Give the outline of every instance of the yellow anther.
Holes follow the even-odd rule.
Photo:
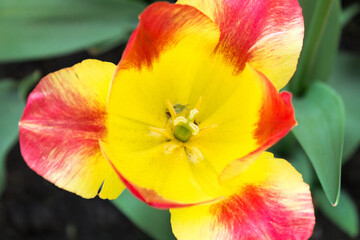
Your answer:
[[[189,115],[188,120],[191,122],[193,122],[195,117],[199,111],[196,109],[192,109],[194,110],[191,110]]]
[[[176,117],[176,112],[173,106],[170,101],[171,100],[168,100],[166,101],[167,107],[171,116],[173,122],[175,121]]]
[[[173,135],[171,134],[165,129],[153,127],[150,126],[149,129],[150,131],[161,134],[170,139],[174,139]]]
[[[218,126],[216,125],[218,124],[215,124],[201,129],[198,134],[197,133],[195,137],[194,135],[194,139],[197,137],[198,137],[211,131]]]
[[[200,109],[200,108],[202,101],[202,96],[200,96],[197,103],[195,104],[194,109]]]
[[[174,122],[174,126],[176,126],[180,124],[188,124],[189,120],[186,118],[182,116],[178,117],[172,122]]]
[[[176,107],[171,104],[170,100],[167,100],[166,103],[168,110],[172,119],[174,135],[175,138],[183,142],[186,142],[193,135],[197,135],[199,132],[199,128],[194,122],[194,120],[199,111],[198,110],[197,108],[199,108],[202,100],[202,97],[200,97],[194,109],[191,110],[187,118],[183,116],[181,116],[177,117],[176,111],[174,107]]]
[[[197,135],[199,132],[199,127],[195,124],[191,122],[189,123],[188,124],[191,129],[192,135]]]

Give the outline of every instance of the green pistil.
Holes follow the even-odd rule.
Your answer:
[[[186,125],[177,125],[175,128],[174,134],[175,138],[179,140],[180,141],[184,142],[188,141],[192,133],[188,126]]]
[[[193,122],[195,117],[198,112],[198,110],[197,109],[193,109],[190,113],[188,118],[182,117],[183,116],[177,117],[174,121],[174,134],[175,138],[183,142],[184,142],[188,141],[191,136],[191,135],[195,135],[198,134],[199,130],[198,126],[194,123]]]

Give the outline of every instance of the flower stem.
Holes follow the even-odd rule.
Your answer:
[[[290,88],[293,93],[298,96],[303,94],[310,85],[311,81],[314,81],[314,79],[310,79],[310,73],[316,57],[321,39],[323,35],[324,31],[329,15],[334,0],[318,0],[311,22],[311,24],[306,36],[302,53],[301,54],[301,60],[299,63],[298,68],[290,84]]]

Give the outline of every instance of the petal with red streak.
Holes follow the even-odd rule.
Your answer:
[[[99,147],[99,140],[106,135],[106,128],[104,124],[106,117],[106,102],[109,85],[116,66],[110,63],[93,60],[86,60],[81,63],[77,64],[70,68],[66,68],[50,74],[43,78],[30,95],[22,117],[19,124],[20,130],[19,134],[21,151],[24,158],[29,167],[49,181],[62,188],[86,198],[95,197],[98,193],[101,198],[115,199],[123,191],[124,187],[122,183],[111,166],[103,156]]]
[[[293,107],[291,103],[291,93],[284,92],[279,94],[275,88],[267,78],[247,64],[242,73],[238,75],[236,90],[221,106],[213,110],[211,115],[203,115],[203,112],[212,112],[205,110],[209,104],[202,105],[199,110],[199,116],[198,120],[200,131],[199,135],[190,140],[191,144],[196,146],[200,151],[210,162],[220,175],[220,180],[224,175],[229,177],[231,171],[236,176],[239,172],[247,169],[257,157],[261,153],[274,144],[287,134],[296,124],[295,116]],[[202,134],[200,129],[208,129]],[[210,101],[215,101],[216,97],[212,97]],[[221,83],[225,86],[225,80]]]
[[[202,59],[208,60],[213,52],[219,40],[220,32],[216,25],[209,18],[193,7],[162,3],[155,3],[149,7],[141,14],[138,28],[133,34],[118,67],[110,92],[107,108],[108,112],[107,126],[108,134],[101,144],[103,151],[124,180],[130,191],[142,200],[156,207],[171,207],[211,201],[216,197],[207,195],[198,185],[194,176],[185,151],[181,144],[175,141],[169,141],[159,133],[153,132],[150,127],[165,128],[169,119],[167,113],[167,99],[174,103],[188,102],[188,95],[191,90],[197,68],[203,64]]]
[[[203,14],[194,8],[187,6],[175,6],[172,4],[162,2],[151,4],[139,17],[140,21],[138,27],[132,34],[126,47],[118,68],[124,69],[137,67],[139,70],[143,67],[151,68],[154,61],[158,60],[162,53],[178,45],[179,43],[184,44],[188,43],[192,46],[197,45],[192,41],[200,41],[197,44],[209,42],[210,44],[205,44],[214,47],[209,49],[209,53],[213,51],[215,46],[211,45],[212,42],[219,39],[220,33],[218,27],[214,24]]]
[[[236,65],[240,72],[247,62],[266,75],[277,89],[281,89],[288,82],[295,71],[302,45],[304,31],[302,11],[297,0],[254,0],[250,1],[228,0],[215,0],[211,1],[203,0],[179,0],[177,4],[184,4],[193,6],[203,12],[219,25],[221,34],[219,50]]]
[[[221,239],[225,240],[240,239],[248,240],[267,239],[277,240],[281,239],[292,240],[308,239],[311,235],[315,223],[314,214],[310,191],[308,185],[304,183],[300,174],[286,161],[282,159],[276,159],[266,153],[259,158],[250,168],[238,177],[229,187],[229,194],[226,199],[212,204],[194,206],[186,208],[171,210],[171,221],[174,234],[179,240],[186,239]]]
[[[217,184],[213,181],[230,162],[257,151],[262,151],[277,141],[295,125],[293,110],[288,98],[283,98],[267,78],[248,64],[241,73],[237,73],[221,54],[214,54],[220,34],[216,24],[195,8],[188,6],[156,3],[145,10],[140,17],[139,27],[134,33],[119,66],[111,88],[107,107],[108,113],[107,124],[108,133],[101,145],[108,158],[128,185],[129,189],[141,199],[154,206],[184,205],[211,201],[218,198],[218,191],[213,191]],[[195,120],[201,132],[184,143],[167,137],[152,129],[169,129],[170,121],[167,102],[187,106],[185,112],[195,107],[199,99],[203,99]],[[215,183],[211,187],[208,183]]]

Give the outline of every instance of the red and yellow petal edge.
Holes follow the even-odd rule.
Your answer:
[[[195,49],[201,50],[199,42],[208,50],[214,50],[218,41],[218,30],[215,24],[193,7],[179,5],[175,6],[164,3],[156,3],[142,13],[138,29],[133,34],[123,57],[117,69],[118,78],[115,76],[111,91],[118,89],[125,89],[120,83],[126,82],[127,77],[134,85],[136,74],[144,72],[148,78],[149,73],[161,64],[161,57],[172,48],[176,48],[181,40],[181,46],[184,47],[184,40],[189,46],[183,52],[191,52]],[[110,94],[108,106],[109,116],[109,135],[113,138],[104,142],[104,152],[107,152],[109,157],[121,176],[135,195],[149,204],[159,207],[180,206],[213,200],[212,196],[203,200],[179,198],[179,194],[175,197],[181,203],[174,203],[175,198],[170,197],[163,193],[159,193],[162,197],[156,195],[159,189],[158,185],[148,186],[147,182],[152,181],[146,173],[142,175],[135,165],[130,166],[133,172],[129,173],[128,162],[137,162],[141,161],[132,154],[133,161],[127,156],[119,156],[121,151],[127,151],[121,143],[114,144],[119,137],[130,133],[125,131],[118,134],[111,133],[125,127],[110,118],[110,113],[115,112],[112,116],[121,116],[125,113],[119,111],[126,108],[120,106],[126,100],[132,98],[126,96],[117,90],[116,94]],[[256,86],[260,86],[263,105],[259,111],[259,121],[252,137],[257,141],[254,148],[250,148],[237,156],[233,156],[229,161],[242,157],[246,154],[263,151],[278,140],[292,128],[295,124],[293,109],[289,101],[289,94],[285,93],[279,95],[276,89],[268,79],[249,64],[248,75],[256,77]],[[141,110],[146,104],[133,106],[139,102],[140,97],[132,100],[131,108],[126,110],[127,118],[132,114],[131,118],[142,121],[146,118],[137,113],[141,112],[144,116],[146,109],[155,108],[151,106]],[[188,59],[180,54],[175,58],[165,62],[175,64],[180,62],[181,58]],[[148,120],[155,123],[153,114],[146,113]],[[147,89],[141,90],[136,86],[133,96],[137,91],[146,93]],[[165,103],[165,99],[157,102],[159,108]],[[203,42],[203,33],[207,33],[207,42]],[[111,123],[119,125],[112,132]],[[132,73],[131,78],[126,75],[127,71]],[[260,92],[254,92],[254,97],[259,96]],[[175,70],[169,67],[169,74]],[[125,157],[130,160],[123,164]],[[170,74],[166,79],[174,79]],[[138,109],[135,114],[132,109]],[[150,136],[144,136],[138,139],[146,138]],[[228,64],[224,69],[228,70]],[[228,74],[231,78],[234,74]],[[145,80],[141,84],[147,84]],[[160,92],[159,96],[165,93]],[[187,16],[191,16],[190,21]],[[207,54],[205,60],[209,58]],[[256,108],[253,112],[258,112]],[[141,163],[141,167],[146,165]],[[145,142],[149,144],[150,140]],[[150,43],[151,47],[147,47]]]
[[[176,5],[167,3],[154,3],[140,15],[140,21],[138,29],[134,32],[117,69],[117,73],[115,77],[111,88],[107,107],[108,113],[108,137],[103,141],[102,148],[132,193],[150,205],[160,208],[183,206],[211,201],[215,198],[204,193],[197,184],[187,162],[182,160],[186,157],[184,152],[181,163],[170,169],[173,161],[167,161],[163,164],[158,164],[161,159],[166,157],[163,150],[156,151],[167,144],[166,139],[149,133],[149,126],[161,128],[168,118],[166,114],[166,98],[156,101],[165,95],[158,90],[161,86],[172,87],[169,83],[164,81],[157,84],[149,80],[156,68],[157,73],[162,73],[166,70],[171,72],[176,69],[181,71],[178,62],[185,63],[191,68],[191,62],[187,61],[201,47],[201,54],[207,57],[211,55],[218,41],[220,33],[216,25],[209,18],[193,7]],[[162,184],[167,186],[160,186],[161,190],[171,192],[171,196],[164,194],[155,188]],[[155,76],[154,80],[161,79],[165,80],[170,78],[165,72],[162,77]],[[160,63],[161,59],[168,52],[167,58],[172,57],[169,61],[164,61]],[[159,177],[160,174],[167,175],[166,181]],[[158,67],[163,63],[172,65],[168,67]],[[172,97],[182,91],[174,91]],[[176,188],[167,183],[176,183]],[[152,186],[145,185],[151,181]],[[127,101],[132,104],[123,104]],[[179,45],[185,48],[177,48]],[[187,170],[186,174],[181,171]],[[193,61],[197,64],[202,63]],[[182,151],[177,149],[173,151]]]
[[[265,93],[263,99],[263,103],[260,111],[260,115],[256,130],[254,135],[257,140],[258,148],[247,155],[231,162],[224,168],[219,177],[219,181],[222,182],[227,181],[235,177],[244,171],[253,164],[262,153],[273,145],[286,135],[291,129],[297,125],[294,109],[291,102],[291,93],[284,91],[278,94],[276,89],[268,79],[261,73],[257,71],[257,72],[262,80],[263,88]]]
[[[106,117],[106,101],[110,82],[116,67],[114,64],[95,60],[86,60],[69,68],[66,68],[50,74],[43,78],[29,96],[26,106],[19,124],[19,135],[21,152],[27,165],[44,178],[61,188],[75,193],[85,198],[92,198],[99,194],[101,198],[116,199],[124,189],[124,186],[111,166],[103,156],[99,146],[99,140],[106,135],[106,128],[104,124]]]
[[[221,36],[218,27],[205,15],[196,9],[190,6],[184,6],[176,5],[165,2],[158,2],[152,4],[143,11],[139,17],[139,25],[133,32],[124,51],[123,55],[116,71],[117,73],[120,69],[135,68],[133,67],[140,69],[145,66],[151,68],[154,61],[156,61],[164,51],[175,46],[180,42],[189,41],[194,41],[202,33],[207,33],[211,35],[203,37],[203,42],[207,40],[212,41],[215,34],[217,39]],[[199,32],[199,26],[205,27]],[[190,45],[194,45],[194,43],[190,43]]]
[[[193,6],[201,11],[214,21],[219,26],[221,33],[219,47],[219,51],[225,55],[241,72],[248,62],[268,77],[278,90],[284,87],[294,73],[303,43],[304,29],[302,10],[297,0],[254,0],[250,1],[228,0],[215,0],[211,1],[203,0],[178,0],[176,4],[181,4]]]
[[[188,239],[220,239],[226,240],[239,239],[271,239],[276,240],[303,239],[307,239],[311,236],[315,222],[314,211],[309,186],[303,182],[301,175],[286,160],[273,158],[272,154],[264,153],[257,160],[254,164],[239,176],[230,184],[226,186],[228,188],[229,194],[226,199],[212,204],[202,205],[179,209],[171,209],[171,222],[173,231],[175,235],[179,240]]]
[[[188,207],[196,205],[206,204],[217,201],[223,198],[224,197],[220,197],[216,199],[210,200],[212,201],[207,201],[195,203],[181,203],[173,201],[168,200],[164,198],[159,195],[153,190],[140,187],[124,178],[123,176],[111,162],[110,158],[107,155],[103,150],[103,154],[108,160],[117,174],[118,176],[129,191],[137,198],[146,203],[146,204],[155,208],[162,209],[167,209],[171,208],[172,209],[179,208]],[[100,141],[100,146],[101,148],[102,144]]]

